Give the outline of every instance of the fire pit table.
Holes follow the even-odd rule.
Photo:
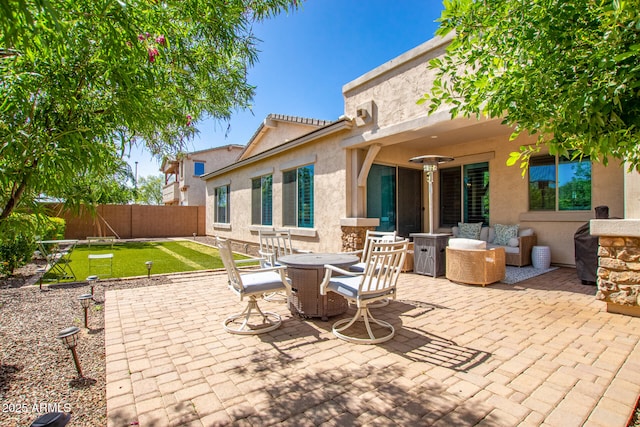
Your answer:
[[[336,293],[330,292],[326,295],[320,295],[320,284],[325,274],[324,264],[330,264],[346,269],[360,260],[358,256],[347,254],[311,253],[287,255],[278,258],[278,262],[287,266],[287,274],[292,283],[292,294],[288,301],[290,312],[307,318],[318,317],[325,321],[330,317],[344,313],[348,308],[348,301]]]

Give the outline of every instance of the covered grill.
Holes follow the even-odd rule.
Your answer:
[[[578,277],[584,285],[596,285],[597,278],[598,258],[598,237],[590,234],[590,223],[585,223],[575,232],[574,237],[576,270]],[[595,210],[596,219],[609,219],[609,208],[606,206],[597,206]]]

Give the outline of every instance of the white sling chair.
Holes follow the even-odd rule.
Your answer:
[[[357,309],[353,318],[341,319],[333,324],[332,331],[337,337],[350,342],[366,344],[375,344],[387,341],[395,335],[395,329],[390,323],[374,318],[369,309],[374,303],[388,298],[395,299],[397,280],[401,272],[410,240],[391,242],[372,242],[365,264],[363,273],[347,271],[331,265],[325,265],[325,275],[320,287],[320,293],[325,296],[328,291],[337,293],[356,305]],[[348,333],[347,330],[351,328],[357,320],[363,320],[367,333]],[[382,332],[374,333],[371,326],[371,321],[381,327]]]
[[[354,253],[360,253],[361,261],[349,267],[349,271],[359,272],[363,272],[366,264],[366,259],[372,243],[373,242],[385,241],[390,242],[397,240],[397,232],[395,231],[388,232],[367,230],[364,243],[362,250]]]
[[[364,245],[361,251],[361,261],[349,267],[349,270],[353,272],[364,272],[366,265],[366,260],[371,247],[371,243],[384,241],[385,242],[392,242],[402,238],[397,237],[397,232],[395,231],[388,232],[367,230]],[[374,305],[372,304],[368,307],[373,308],[383,307],[389,304],[389,298],[381,300]]]
[[[285,275],[285,266],[278,267],[264,268],[241,272],[234,260],[230,245],[228,240],[217,238],[217,245],[223,263],[228,274],[228,283],[229,289],[239,296],[242,302],[245,297],[249,299],[247,306],[241,313],[232,315],[225,319],[223,325],[226,331],[236,334],[259,334],[274,330],[281,325],[280,315],[272,312],[264,312],[259,308],[257,298],[267,294],[283,290],[288,296],[291,286]]]
[[[264,268],[282,266],[279,262],[280,257],[297,253],[306,253],[310,252],[293,248],[292,243],[290,230],[259,230],[260,247],[259,252],[261,259],[261,266]],[[265,301],[287,301],[287,296],[282,292],[274,292],[264,296]]]

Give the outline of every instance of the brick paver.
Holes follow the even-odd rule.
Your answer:
[[[244,307],[226,288],[225,273],[176,275],[170,284],[155,287],[107,291],[105,308],[107,379],[107,406],[109,425],[171,426],[256,425],[362,425],[593,426],[624,426],[640,393],[640,318],[609,314],[594,297],[595,287],[581,285],[573,269],[560,269],[515,285],[494,284],[484,288],[459,284],[410,273],[403,274],[398,285],[398,299],[375,311],[397,328],[395,338],[378,346],[355,345],[338,339],[331,334],[331,322],[293,317],[284,303],[261,302],[261,308],[280,313],[284,320],[279,330],[257,336],[235,336],[221,329],[224,317]]]

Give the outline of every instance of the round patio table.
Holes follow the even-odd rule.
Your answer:
[[[325,321],[330,317],[344,313],[348,308],[348,301],[340,295],[329,291],[327,295],[320,295],[320,285],[325,274],[324,264],[330,264],[342,268],[346,268],[360,261],[359,257],[349,254],[313,253],[287,255],[278,258],[278,262],[287,266],[287,274],[292,283],[292,292],[288,301],[290,312],[307,318],[318,317]]]

